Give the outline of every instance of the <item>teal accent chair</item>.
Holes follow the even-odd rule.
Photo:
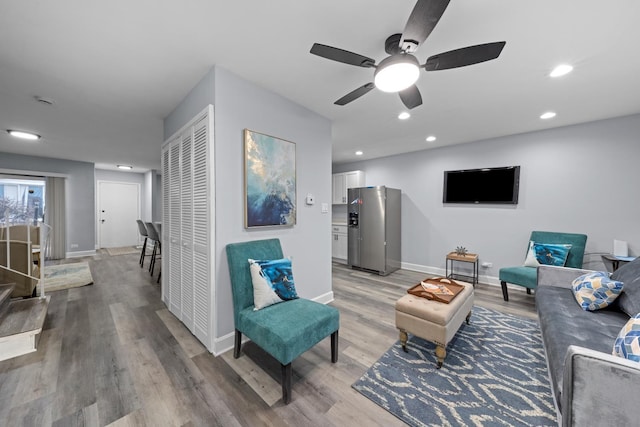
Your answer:
[[[279,303],[254,311],[253,288],[248,259],[264,260],[281,259],[283,255],[279,239],[269,239],[229,244],[226,247],[227,259],[230,273],[234,311],[235,335],[234,358],[240,357],[242,333],[281,363],[283,401],[287,405],[291,400],[292,361],[330,335],[331,339],[331,361],[336,364],[338,356],[339,311],[333,307],[302,298]]]
[[[558,232],[532,231],[530,240],[538,243],[555,244],[572,244],[564,267],[582,268],[587,236],[583,234],[562,233]],[[508,296],[507,283],[518,285],[526,288],[528,294],[531,294],[531,290],[537,287],[537,267],[517,266],[515,267],[507,267],[499,269],[499,279],[501,283],[504,301],[508,301]],[[529,242],[527,242],[527,252],[529,247]]]

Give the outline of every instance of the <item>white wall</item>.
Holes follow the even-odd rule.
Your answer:
[[[599,254],[612,252],[613,239],[627,240],[632,254],[640,255],[640,200],[635,189],[636,183],[640,181],[640,143],[640,115],[631,116],[423,151],[368,161],[334,165],[333,173],[359,169],[365,171],[367,185],[385,185],[403,190],[402,219],[402,257],[404,266],[427,271],[444,268],[446,253],[461,245],[480,255],[480,262],[493,262],[493,268],[481,268],[480,274],[488,281],[495,282],[501,267],[522,264],[529,235],[532,230],[574,232],[588,234],[585,268],[603,269]],[[521,165],[519,204],[514,206],[490,205],[446,205],[442,204],[443,172],[447,170],[508,166]]]
[[[201,80],[187,97],[165,121],[165,139],[173,134],[210,103],[214,105],[215,115],[214,119],[216,200],[216,251],[215,255],[216,271],[216,338],[220,339],[233,333],[234,328],[231,290],[225,248],[228,243],[277,237],[281,239],[284,255],[293,257],[293,267],[298,293],[305,298],[332,297],[331,270],[330,213],[321,214],[321,203],[331,203],[331,126],[330,121],[276,94],[261,88],[217,66]],[[294,227],[245,230],[244,225],[244,166],[243,131],[246,128],[296,143],[297,191],[297,223]],[[314,193],[317,203],[312,206],[304,205],[306,193]]]

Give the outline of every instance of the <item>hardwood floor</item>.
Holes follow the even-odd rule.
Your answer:
[[[251,343],[243,345],[243,355],[235,360],[230,351],[217,358],[207,352],[160,301],[160,288],[144,269],[139,268],[137,254],[110,256],[105,251],[94,257],[69,261],[89,261],[95,285],[50,293],[49,310],[38,352],[0,362],[0,425],[21,426],[294,426],[307,425],[340,426],[349,425],[392,426],[404,424],[350,387],[398,338],[394,323],[393,303],[411,286],[425,277],[424,273],[400,270],[384,278],[333,263],[334,306],[341,311],[338,364],[330,364],[330,343],[328,338],[293,362],[292,404],[284,406],[280,398],[280,365]],[[534,298],[523,291],[512,290],[509,303],[503,302],[500,287],[478,284],[475,304],[535,319]]]

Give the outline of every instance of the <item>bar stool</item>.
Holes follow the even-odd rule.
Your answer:
[[[162,224],[160,223],[155,223],[154,226],[157,232],[157,235],[159,239],[158,241],[161,246],[162,236]],[[156,283],[159,283],[160,282],[161,274],[162,271],[160,271],[157,279]]]
[[[139,219],[136,221],[138,226],[139,232],[140,235],[144,237],[144,241],[140,257],[139,264],[141,268],[143,267],[144,259],[146,255],[146,251],[148,236],[147,227],[146,229],[144,222]]]
[[[149,268],[150,274],[153,275],[156,258],[159,251],[161,254],[161,246],[160,237],[156,229],[156,226],[151,222],[147,222],[146,227],[149,238],[154,241],[154,244],[151,256],[151,262]]]

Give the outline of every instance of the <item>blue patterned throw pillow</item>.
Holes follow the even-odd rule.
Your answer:
[[[291,261],[289,258],[274,260],[255,260],[249,259],[250,269],[254,293],[254,310],[258,310],[267,306],[284,301],[298,298],[293,277]]]
[[[579,305],[586,311],[595,311],[606,307],[614,301],[620,294],[623,288],[623,282],[610,279],[608,273],[604,272],[592,272],[580,276],[572,281],[572,287],[574,295]]]
[[[541,265],[564,266],[570,250],[572,246],[571,244],[546,244],[530,241],[529,248],[524,264],[525,266],[536,267]]]
[[[621,330],[615,341],[612,354],[621,357],[638,362],[640,362],[640,313],[630,318],[630,319]]]

